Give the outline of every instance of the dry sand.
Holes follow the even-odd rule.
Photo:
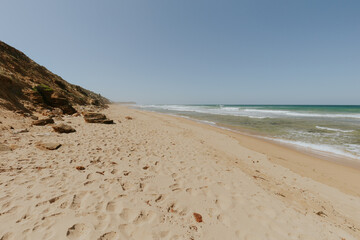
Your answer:
[[[117,124],[107,125],[85,123],[82,117],[64,117],[64,122],[76,128],[76,133],[64,134],[53,133],[51,126],[30,127],[30,120],[14,116],[8,112],[2,112],[0,119],[0,142],[12,147],[13,151],[0,151],[0,239],[218,239],[347,239],[360,239],[360,174],[358,170],[325,161],[261,140],[176,117],[130,109],[120,105],[113,105],[103,112]],[[38,141],[45,143],[61,143],[61,147],[53,151],[36,148]],[[200,214],[203,222],[197,222],[194,213]],[[21,128],[28,128],[29,132],[14,133]],[[10,124],[15,130],[8,130]],[[134,119],[125,119],[129,115]],[[77,170],[80,166],[86,169]]]

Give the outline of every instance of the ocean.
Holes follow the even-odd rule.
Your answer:
[[[247,133],[282,143],[326,154],[330,154],[335,156],[351,158],[360,162],[360,106],[320,105],[220,105],[136,105],[136,107],[147,110],[176,115],[192,119],[216,126],[233,130]]]

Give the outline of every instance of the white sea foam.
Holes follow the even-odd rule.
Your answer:
[[[359,156],[360,156],[360,146],[356,144],[345,144],[346,148],[350,151],[354,153]]]
[[[243,111],[250,112],[266,113],[279,114],[288,114],[289,112],[290,111],[276,110],[270,110],[254,109],[249,109],[245,108],[244,110],[243,108]]]
[[[332,128],[317,126],[315,127],[318,129],[331,131],[338,132],[349,133],[355,131],[353,130],[344,130],[340,129]]]
[[[345,118],[360,119],[360,114],[351,114],[329,113],[322,113],[300,112],[280,110],[257,109],[245,107],[237,107],[225,106],[219,105],[218,107],[208,106],[184,105],[138,105],[139,107],[146,108],[150,108],[166,110],[174,111],[187,112],[195,112],[199,113],[221,115],[239,116],[262,119],[263,118],[270,118],[293,117],[316,118]]]
[[[208,114],[218,115],[239,116],[253,118],[261,119],[269,117],[261,114],[254,113],[252,114],[242,110],[236,107],[225,107],[219,106],[218,108],[203,106],[198,106],[176,105],[139,105],[139,107],[144,108],[149,108],[167,110],[171,111],[186,112],[192,112]]]
[[[211,125],[216,125],[216,123],[211,121],[204,120],[200,120],[200,122]]]
[[[354,148],[345,148],[345,149],[340,146],[332,145],[320,144],[316,144],[298,141],[289,140],[274,138],[265,137],[263,138],[283,143],[288,144],[302,148],[318,151],[322,153],[326,153],[333,154],[350,158],[358,160],[360,160],[360,152],[359,145],[357,145],[351,146]]]
[[[217,125],[216,122],[204,120],[200,120],[196,119],[186,116],[179,115],[173,114],[165,113],[165,115],[176,116],[174,117],[179,117],[187,119],[198,122],[210,125],[215,125],[213,126]]]
[[[285,114],[289,116],[304,117],[310,117],[327,118],[351,118],[360,119],[360,114],[325,114],[307,113],[293,112],[289,112]]]
[[[360,119],[360,114],[335,114],[337,113],[331,114],[325,113],[323,114],[319,113],[299,112],[290,111],[276,110],[272,110],[252,109],[246,109],[246,108],[242,111],[261,113],[274,115],[273,117],[277,115],[277,116],[286,115],[284,116],[304,117],[310,117],[329,118],[355,118]]]

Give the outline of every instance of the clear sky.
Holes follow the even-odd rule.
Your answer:
[[[263,0],[234,1],[220,0],[130,0],[126,1],[114,0],[0,0],[0,39],[22,51],[34,60],[70,82],[100,93],[114,101],[135,101],[139,103],[225,103],[248,104],[360,104],[360,1],[306,0],[297,1]]]

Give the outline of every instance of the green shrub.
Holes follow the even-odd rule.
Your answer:
[[[31,89],[35,92],[48,91],[54,91],[52,88],[44,84],[39,84],[41,85],[38,85],[32,88],[34,89]]]

